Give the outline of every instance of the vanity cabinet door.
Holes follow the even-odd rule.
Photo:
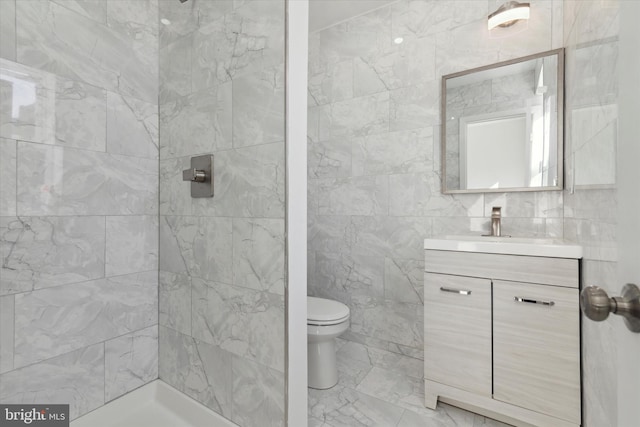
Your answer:
[[[494,304],[494,346],[493,350],[494,364],[494,399],[512,404],[579,424],[581,419],[580,400],[580,345],[578,289],[513,282],[504,282],[493,280]]]
[[[425,379],[437,382],[486,396],[491,396],[491,280],[440,274],[425,273],[424,287],[425,315]]]

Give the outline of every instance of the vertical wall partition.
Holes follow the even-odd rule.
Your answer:
[[[61,1],[1,0],[0,5],[0,245],[0,403],[70,403],[72,420],[158,378],[241,426],[282,426],[286,424],[285,385],[285,1],[211,0]],[[214,198],[193,198],[181,172],[189,167],[192,155],[214,155]],[[297,307],[304,306],[305,272],[298,267]],[[305,404],[295,415],[306,420]],[[306,342],[298,327],[299,346]],[[295,384],[306,392],[304,380]]]

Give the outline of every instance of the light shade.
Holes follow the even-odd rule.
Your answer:
[[[504,4],[494,12],[488,16],[488,29],[490,30],[498,26],[503,27],[508,27],[523,19],[529,19],[530,15],[530,3],[519,3],[515,1],[511,1]]]

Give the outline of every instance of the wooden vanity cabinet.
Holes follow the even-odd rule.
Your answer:
[[[579,259],[568,259],[427,250],[425,256],[425,394],[427,407],[434,408],[439,400],[518,426],[560,427],[579,426],[581,422],[579,294]]]
[[[450,385],[467,391],[490,397],[492,393],[491,326],[491,281],[486,279],[425,273],[425,280],[431,284],[425,288],[425,320],[429,333],[425,335],[425,378]]]

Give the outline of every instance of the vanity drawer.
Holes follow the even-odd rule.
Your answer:
[[[425,300],[425,379],[437,382],[482,395],[490,397],[492,376],[491,367],[491,281],[486,279],[425,273],[424,278]]]
[[[578,289],[565,288],[494,280],[493,285],[493,353],[494,399],[566,420],[580,425],[581,412],[580,405],[580,345]]]
[[[451,274],[475,277],[484,277],[493,279],[525,282],[567,287],[579,288],[578,275],[579,261],[575,259],[556,258],[510,255],[448,251],[432,250],[425,250],[425,271],[434,273]]]

